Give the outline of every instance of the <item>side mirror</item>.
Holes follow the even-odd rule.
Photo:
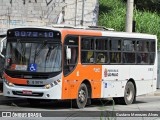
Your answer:
[[[70,47],[69,49],[67,45],[66,52],[66,59],[69,60],[71,59],[71,49]]]

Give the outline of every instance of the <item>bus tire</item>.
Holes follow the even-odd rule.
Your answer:
[[[33,106],[38,106],[40,104],[40,100],[36,99],[34,99],[28,98],[27,100],[30,105]]]
[[[74,101],[74,107],[81,109],[85,107],[87,103],[88,95],[88,89],[86,85],[87,84],[82,83],[79,88],[78,93],[77,99],[75,100]]]
[[[133,83],[129,81],[130,82],[127,82],[124,93],[124,97],[120,98],[119,102],[120,100],[120,104],[121,103],[125,105],[127,105],[132,104],[135,100],[135,88]]]

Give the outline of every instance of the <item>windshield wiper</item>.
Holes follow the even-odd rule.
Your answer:
[[[17,51],[18,49],[18,44],[22,45],[21,46],[19,53],[21,53],[21,56],[25,57],[22,55],[25,55],[24,52],[25,54],[25,50],[23,44],[22,44],[20,39],[17,39]]]
[[[38,43],[37,46],[35,50],[34,63],[35,63],[36,56],[37,57],[40,53],[42,49],[43,51],[43,49],[47,44],[47,40],[44,40],[41,45],[42,46],[38,47],[39,45]]]

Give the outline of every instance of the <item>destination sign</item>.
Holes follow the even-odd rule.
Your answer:
[[[35,32],[31,31],[14,31],[14,36],[17,37],[41,37],[48,38],[46,37],[53,38],[54,36],[54,32],[50,32],[42,31],[44,32],[33,31]]]
[[[22,38],[55,38],[60,39],[60,32],[56,31],[54,31],[46,29],[35,29],[29,28],[31,29],[27,28],[26,29],[22,28],[24,29],[20,28],[18,29],[12,29],[8,30],[7,35],[7,37],[11,37]]]

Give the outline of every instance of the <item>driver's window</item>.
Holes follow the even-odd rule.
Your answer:
[[[67,75],[73,71],[76,66],[76,65],[78,61],[78,36],[69,35],[65,38],[64,47],[64,75]],[[70,59],[67,59],[67,49],[70,49],[71,57]]]

